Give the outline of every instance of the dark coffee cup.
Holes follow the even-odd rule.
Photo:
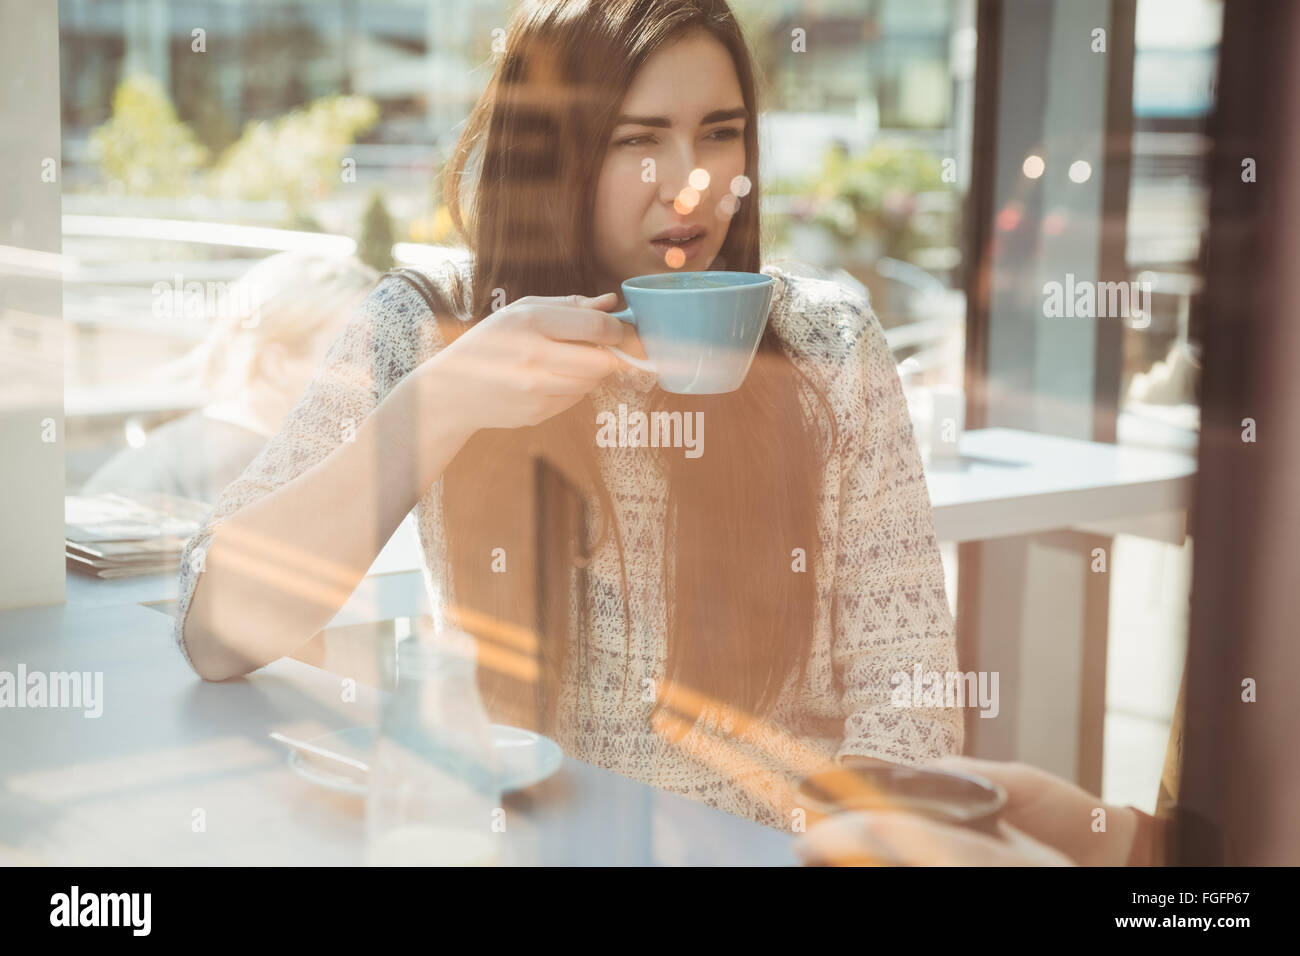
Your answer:
[[[848,765],[809,775],[800,782],[796,796],[796,805],[805,809],[810,823],[840,812],[859,810],[914,813],[940,822],[971,828],[998,837],[998,819],[1007,799],[1005,790],[997,784],[976,775],[933,769],[898,766],[856,766]]]

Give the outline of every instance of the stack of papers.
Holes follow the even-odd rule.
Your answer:
[[[204,503],[161,493],[154,493],[130,497],[110,493],[91,496],[65,496],[65,548],[68,567],[103,578],[117,578],[178,571],[181,552],[187,540],[201,528],[210,507]]]

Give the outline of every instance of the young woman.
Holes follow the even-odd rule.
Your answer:
[[[618,284],[632,275],[683,270],[761,271],[755,79],[740,29],[722,0],[558,0],[526,5],[510,24],[506,51],[448,166],[447,201],[472,255],[468,264],[384,279],[328,354],[325,365],[279,435],[223,496],[208,527],[190,542],[182,571],[177,636],[198,674],[212,680],[241,674],[295,650],[333,617],[403,516],[417,508],[435,621],[477,636],[481,679],[493,717],[545,729],[575,756],[778,828],[794,823],[793,783],[801,773],[845,757],[911,763],[960,751],[960,711],[896,705],[895,676],[956,670],[953,634],[922,468],[897,374],[880,327],[865,303],[831,282],[799,278],[768,265],[778,289],[756,360],[740,390],[719,396],[673,396],[601,347],[614,343],[642,356],[636,334],[607,313],[623,304]],[[597,414],[627,409],[701,411],[708,429],[703,455],[688,458],[681,448],[598,447]],[[659,238],[677,226],[700,235],[684,245]],[[462,215],[462,190],[473,188],[467,217]]]

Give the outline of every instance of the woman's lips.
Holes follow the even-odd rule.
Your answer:
[[[698,236],[685,242],[674,242],[666,240],[652,240],[650,244],[656,251],[662,259],[666,258],[670,250],[679,249],[684,255],[684,261],[689,261],[701,251],[703,243],[703,236]]]

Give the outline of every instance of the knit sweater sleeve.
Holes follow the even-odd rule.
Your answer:
[[[842,439],[839,479],[839,521],[834,558],[834,595],[832,659],[844,717],[843,738],[834,758],[860,754],[906,765],[962,751],[963,712],[957,707],[916,706],[914,695],[898,693],[899,684],[913,681],[918,667],[924,675],[938,674],[940,682],[957,669],[954,627],[946,596],[944,573],[933,526],[929,493],[904,394],[883,330],[866,301],[845,290],[833,308],[837,335],[847,343],[847,356],[831,389]]]
[[[184,625],[204,564],[204,557],[217,530],[242,509],[308,471],[346,441],[403,377],[436,351],[443,341],[420,294],[403,279],[386,275],[361,304],[328,349],[304,394],[287,416],[280,429],[235,481],[226,487],[200,529],[182,550],[173,638],[180,651],[193,666],[184,641]],[[248,554],[247,559],[253,566],[261,562],[284,564],[270,554]]]

